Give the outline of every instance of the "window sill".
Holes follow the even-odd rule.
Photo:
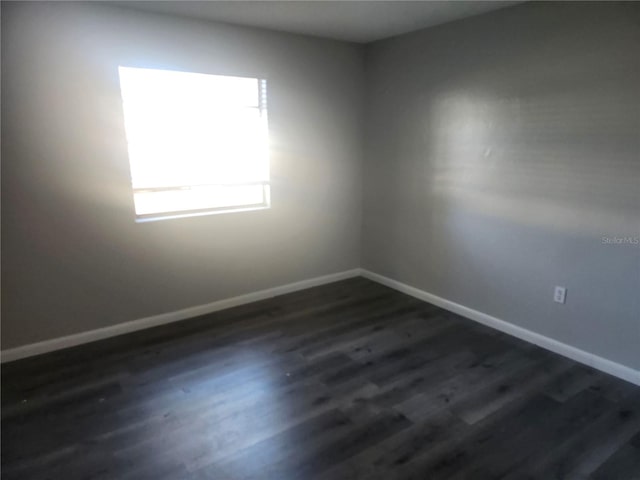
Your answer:
[[[259,205],[261,206],[256,206],[232,208],[221,210],[210,210],[198,212],[163,214],[159,214],[151,216],[138,217],[135,219],[135,223],[146,223],[166,220],[213,215],[227,214],[253,211],[266,210],[272,208],[268,205]]]

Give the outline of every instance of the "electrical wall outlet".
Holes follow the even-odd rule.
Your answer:
[[[554,301],[558,303],[564,304],[566,299],[566,287],[560,286],[556,286],[554,292]]]

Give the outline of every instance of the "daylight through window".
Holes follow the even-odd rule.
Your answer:
[[[266,105],[266,80],[254,78],[223,76],[140,68],[120,67],[119,71],[136,215],[140,219],[178,216],[269,207],[269,178],[268,135]]]

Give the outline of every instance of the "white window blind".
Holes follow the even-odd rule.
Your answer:
[[[140,219],[167,216],[269,207],[269,179],[268,134],[266,104],[266,81],[262,79],[213,75],[151,69],[120,67],[119,71],[136,214]]]

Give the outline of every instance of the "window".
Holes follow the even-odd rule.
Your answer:
[[[268,136],[266,106],[266,81],[262,79],[213,75],[140,68],[120,67],[119,71],[136,217],[140,220],[269,207],[269,179]]]

